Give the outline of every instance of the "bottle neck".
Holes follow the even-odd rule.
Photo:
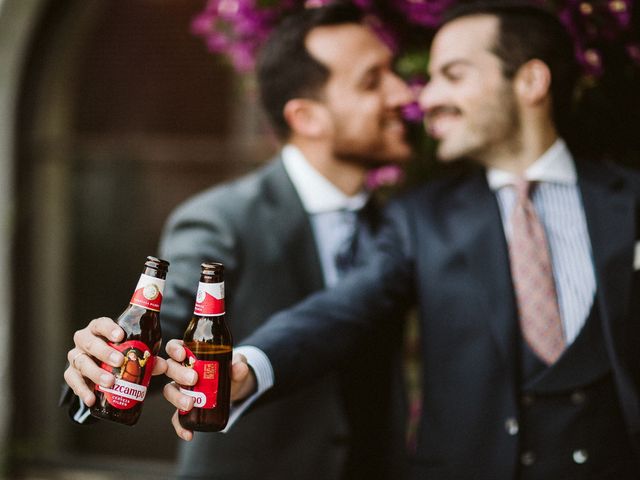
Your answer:
[[[167,275],[167,269],[161,268],[157,268],[149,266],[145,266],[142,275],[147,275],[147,276],[165,280]]]

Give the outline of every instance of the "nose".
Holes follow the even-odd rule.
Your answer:
[[[388,107],[393,108],[401,107],[415,101],[415,95],[407,84],[407,83],[394,73],[390,73],[388,78],[387,87],[387,93],[386,98]]]
[[[418,102],[421,109],[425,114],[428,114],[436,108],[448,104],[451,99],[449,97],[449,92],[447,86],[441,81],[432,79],[424,85],[418,96]]]
[[[428,111],[434,103],[434,97],[432,84],[429,82],[424,85],[422,89],[418,95],[418,102],[421,109],[424,112]]]

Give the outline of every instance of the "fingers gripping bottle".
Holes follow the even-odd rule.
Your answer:
[[[95,386],[96,402],[91,409],[92,416],[131,426],[135,424],[140,416],[156,357],[161,347],[161,331],[159,314],[169,262],[149,256],[134,292],[129,305],[116,321],[125,333],[125,337],[121,343],[108,343],[114,348],[123,353],[125,359],[121,367],[113,367],[103,362],[101,367],[116,376],[116,382],[110,389],[99,385]]]
[[[193,317],[184,334],[183,340],[187,355],[183,364],[195,370],[198,375],[197,383],[192,387],[181,387],[181,393],[195,397],[194,408],[188,412],[179,410],[179,421],[182,426],[190,430],[211,432],[223,430],[229,418],[232,351],[232,337],[225,319],[223,265],[218,263],[203,263],[196,299]]]

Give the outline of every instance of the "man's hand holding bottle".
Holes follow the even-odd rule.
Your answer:
[[[125,332],[110,318],[102,317],[92,320],[86,327],[74,333],[74,346],[67,354],[69,365],[64,374],[65,381],[77,396],[88,406],[94,405],[96,398],[94,393],[95,385],[101,385],[107,389],[115,384],[115,376],[100,367],[100,363],[105,363],[115,368],[121,367],[124,361],[124,354],[107,344],[122,342]],[[197,375],[193,369],[182,365],[186,355],[182,340],[174,339],[166,344],[167,360],[158,356],[152,372],[153,376],[165,374],[173,381],[164,387],[164,397],[178,409],[187,410],[193,408],[194,398],[180,392],[179,385],[192,386],[197,382]],[[253,393],[256,388],[255,376],[243,355],[234,354],[231,377],[231,402],[239,402]],[[171,420],[179,437],[190,441],[193,433],[179,425],[177,411]]]

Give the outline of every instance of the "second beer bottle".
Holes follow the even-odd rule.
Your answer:
[[[201,265],[201,275],[198,287],[193,317],[186,330],[183,337],[186,354],[184,365],[194,369],[198,376],[197,383],[191,387],[181,387],[181,393],[194,397],[195,401],[194,407],[189,412],[179,410],[179,421],[183,427],[190,430],[210,432],[223,430],[229,418],[232,353],[232,337],[225,318],[224,283],[223,275],[224,269],[223,264],[206,262]]]

